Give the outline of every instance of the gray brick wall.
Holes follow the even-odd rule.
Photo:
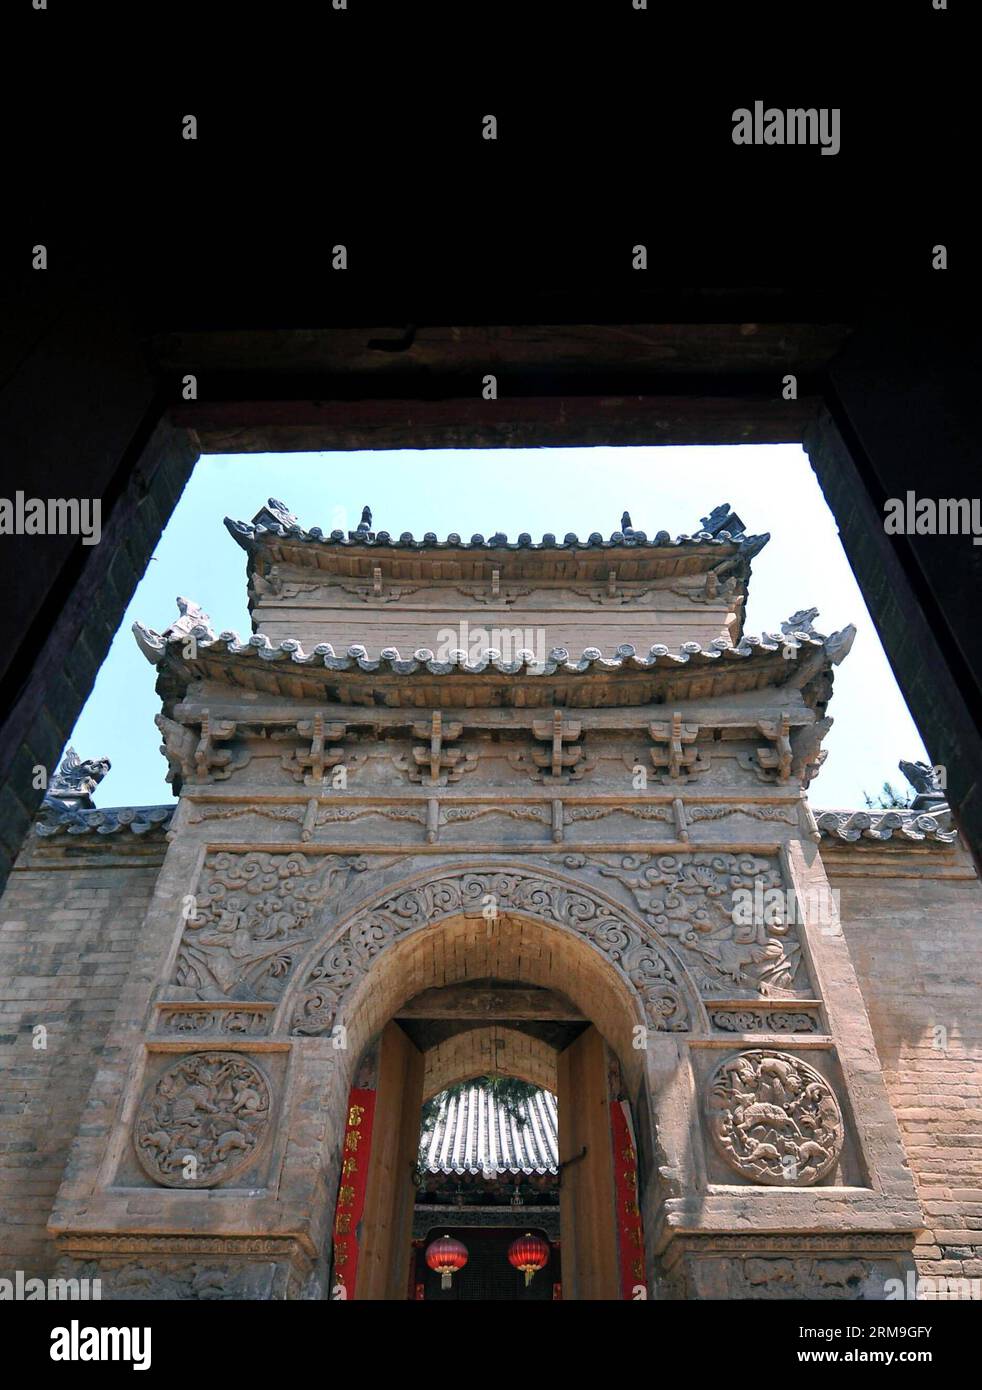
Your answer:
[[[921,1277],[982,1278],[982,1020],[979,1003],[982,992],[982,890],[966,853],[959,851],[941,856],[926,852],[872,858],[849,852],[824,856],[832,886],[841,890],[842,923],[866,1003],[884,1075],[925,1215],[926,1227],[914,1251]],[[865,857],[869,875],[856,876]]]
[[[54,1252],[45,1227],[102,1050],[153,890],[161,856],[143,842],[133,863],[119,853],[98,849],[72,863],[38,863],[30,842],[14,868],[0,903],[0,1278],[19,1268],[29,1276],[45,1277],[53,1272]],[[34,1047],[35,1026],[46,1029],[46,1048]],[[79,857],[78,842],[70,848]]]

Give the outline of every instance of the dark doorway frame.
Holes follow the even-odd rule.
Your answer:
[[[946,766],[949,801],[977,862],[982,844],[982,633],[974,611],[982,583],[982,551],[969,537],[889,536],[882,525],[884,501],[913,489],[933,497],[970,497],[976,487],[978,330],[943,312],[891,313],[844,301],[836,314],[789,292],[713,291],[650,297],[630,315],[580,317],[573,302],[532,303],[506,323],[486,311],[379,330],[386,316],[377,305],[325,314],[323,328],[241,327],[202,315],[188,324],[136,322],[133,306],[116,286],[51,278],[44,291],[18,294],[0,356],[0,439],[6,446],[8,486],[36,496],[95,496],[103,503],[103,542],[86,548],[75,537],[7,537],[0,556],[7,624],[0,665],[0,876],[8,872],[43,794],[34,769],[55,767],[140,577],[200,453],[393,448],[803,442],[838,524],[842,542],[905,700],[934,763]],[[482,367],[506,384],[495,401],[482,399]],[[185,400],[187,377],[195,377],[198,399]],[[793,375],[797,396],[785,400],[782,384]]]

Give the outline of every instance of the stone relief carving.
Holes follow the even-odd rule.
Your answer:
[[[737,814],[761,821],[797,825],[799,814],[796,807],[786,807],[770,805],[736,804],[718,806],[687,806],[687,816],[690,822],[695,823],[707,820],[721,820]]]
[[[160,1027],[163,1032],[184,1033],[216,1033],[258,1035],[265,1033],[270,1016],[268,1011],[261,1009],[174,1009],[161,1010]]]
[[[782,876],[771,860],[747,854],[707,853],[687,855],[616,855],[614,861],[577,855],[564,856],[561,862],[568,868],[592,868],[605,877],[616,879],[629,890],[645,919],[659,935],[684,952],[690,972],[703,994],[739,991],[758,996],[794,998],[801,957],[800,944],[784,910],[745,914],[752,919],[745,924],[735,908],[733,893],[783,889]]]
[[[606,818],[611,815],[626,814],[637,819],[669,823],[673,820],[671,808],[664,806],[648,806],[628,803],[620,805],[576,807],[567,805],[564,809],[564,822],[570,824],[579,821],[594,821]]]
[[[871,1260],[845,1256],[825,1259],[803,1258],[789,1253],[764,1257],[723,1257],[701,1266],[702,1278],[694,1287],[673,1289],[675,1297],[774,1300],[804,1299],[822,1301],[884,1298],[884,1282],[900,1273],[898,1260]]]
[[[769,1296],[801,1297],[805,1289],[811,1298],[855,1298],[857,1289],[870,1277],[872,1267],[869,1261],[854,1259],[825,1260],[752,1258],[745,1261],[743,1271],[747,1284],[756,1289],[767,1285]]]
[[[379,601],[385,604],[396,602],[420,591],[421,585],[384,587],[379,576],[379,581],[370,585],[366,584],[353,585],[344,583],[339,586],[342,591],[352,595],[361,602],[369,603]],[[290,597],[295,596],[286,590],[298,586],[284,586],[284,596]],[[323,590],[323,585],[303,586],[309,590],[317,589]]]
[[[377,955],[404,933],[457,913],[479,913],[490,894],[499,911],[520,911],[571,930],[613,961],[627,976],[640,998],[650,1026],[659,1030],[684,1031],[690,1027],[680,974],[667,955],[632,922],[586,892],[559,882],[544,874],[515,871],[477,873],[448,871],[425,883],[403,888],[384,901],[357,913],[305,974],[292,1015],[292,1032],[308,1036],[331,1030],[347,994],[364,978]]]
[[[839,1157],[844,1139],[844,1124],[839,1104],[829,1083],[811,1065],[785,1052],[759,1050],[730,1055],[719,1064],[707,1085],[705,1099],[707,1121],[716,1148],[729,1167],[749,1181],[773,1185],[808,1186],[830,1174]]]
[[[187,922],[178,953],[174,983],[194,989],[200,999],[225,998],[267,1000],[278,998],[292,969],[299,948],[311,939],[310,918],[315,909],[339,903],[353,876],[366,868],[366,860],[334,855],[309,861],[303,853],[221,852],[210,855],[203,870],[195,915]]]
[[[182,1301],[267,1300],[273,1298],[278,1287],[285,1287],[288,1297],[300,1298],[302,1290],[302,1280],[291,1271],[284,1271],[274,1262],[247,1262],[231,1258],[222,1263],[205,1263],[195,1260],[148,1257],[116,1261],[110,1264],[92,1260],[76,1260],[64,1257],[59,1262],[58,1272],[60,1277],[100,1279],[102,1298],[109,1301],[127,1300]]]
[[[241,1054],[210,1052],[186,1055],[170,1066],[144,1096],[134,1124],[134,1148],[142,1167],[154,1181],[166,1187],[207,1188],[234,1176],[253,1161],[266,1135],[271,1107],[270,1082],[256,1064]]]
[[[548,811],[540,807],[530,806],[501,806],[454,807],[441,811],[440,824],[451,824],[471,821],[487,816],[503,816],[518,820],[526,820],[541,823],[548,823],[550,816]]]
[[[715,1007],[711,1006],[707,1009],[711,1027],[727,1032],[744,1033],[815,1033],[819,1031],[819,1019],[815,1013],[785,1009]]]
[[[303,825],[307,819],[309,803],[302,805],[277,806],[258,802],[243,805],[217,806],[196,806],[189,812],[189,822],[193,824],[211,820],[220,820],[254,816],[290,822]],[[319,827],[330,823],[354,821],[367,817],[373,817],[424,824],[426,819],[425,812],[415,807],[403,807],[392,805],[362,805],[350,807],[323,807],[316,811],[314,822]]]

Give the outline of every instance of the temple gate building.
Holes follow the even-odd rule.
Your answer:
[[[980,885],[930,769],[907,769],[920,791],[910,811],[812,810],[809,790],[822,765],[835,666],[848,656],[854,630],[822,635],[805,608],[757,638],[743,632],[752,560],[766,542],[723,505],[692,536],[644,535],[625,517],[611,537],[391,536],[364,519],[351,533],[306,530],[274,499],[249,523],[225,522],[246,556],[253,635],[219,632],[189,599],[162,632],[137,624],[136,640],[156,672],[160,730],[176,807],[96,809],[91,796],[108,766],[66,758],[0,904],[5,1160],[0,1208],[1,1263],[42,1276],[101,1278],[106,1297],[396,1299],[426,1296],[425,1243],[445,1231],[492,1267],[515,1232],[534,1231],[551,1253],[527,1288],[562,1299],[887,1298],[907,1276],[973,1278],[981,1274]],[[420,1106],[447,1088],[488,1075],[514,1076],[538,1088],[527,1122],[506,1135],[478,1086],[447,1110],[421,1164]]]

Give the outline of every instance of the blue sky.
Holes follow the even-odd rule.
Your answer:
[[[784,446],[409,451],[207,456],[201,458],[139,585],[70,740],[82,758],[106,755],[113,767],[94,798],[100,806],[156,804],[172,800],[153,716],[159,709],[154,670],[139,652],[129,627],[137,618],[159,631],[177,616],[176,595],[194,598],[210,616],[215,630],[249,632],[244,555],[222,526],[224,515],[248,521],[270,495],[284,501],[305,527],[354,529],[365,503],[372,507],[375,530],[463,534],[529,531],[536,540],[545,532],[610,535],[627,508],[637,529],[691,534],[714,506],[729,501],[752,534],[769,531],[772,539],[754,561],[745,631],[775,631],[794,610],[818,606],[817,628],[826,634],[853,622],[859,631],[852,652],[836,671],[827,762],[810,789],[813,806],[862,807],[864,790],[878,792],[885,778],[907,790],[897,759],[929,759],[905,706],[838,539],[835,523],[801,448]]]

